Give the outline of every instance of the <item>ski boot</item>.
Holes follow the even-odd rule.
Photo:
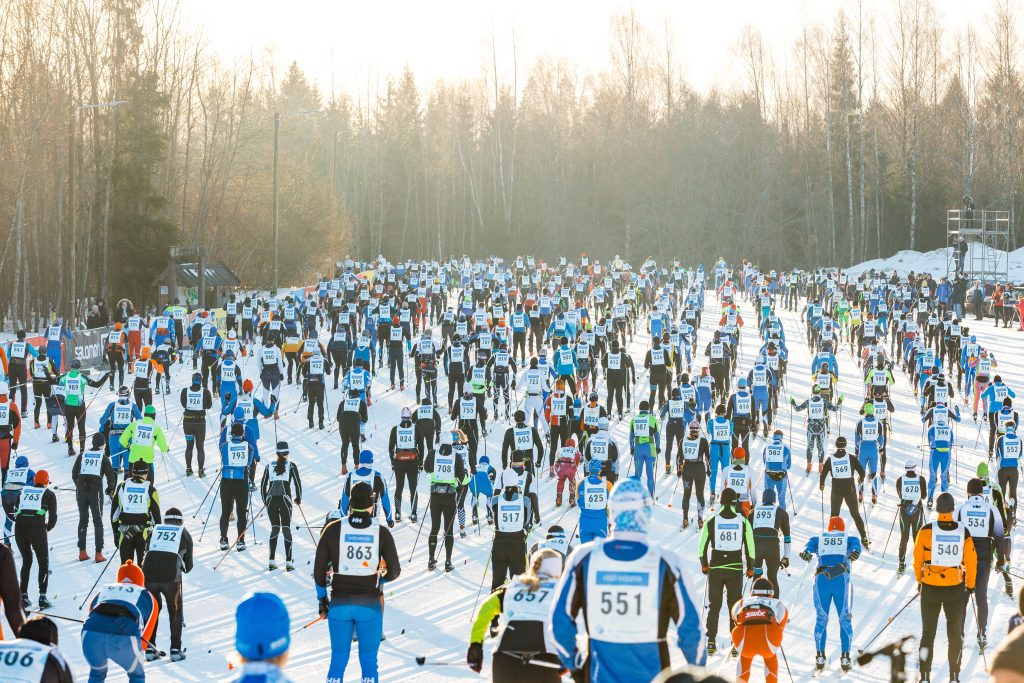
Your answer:
[[[555,502],[556,507],[560,507],[562,503],[562,497],[561,493],[556,493]]]
[[[431,558],[428,562],[427,568],[429,572],[435,570],[437,565],[437,561],[433,558]]]
[[[97,551],[94,558],[94,562],[98,564],[99,563],[101,563],[106,562],[106,558],[103,555],[101,551]]]
[[[192,469],[190,468],[186,468],[186,477],[192,477],[193,475],[194,474]]]
[[[154,647],[147,647],[145,653],[145,657],[147,662],[151,662],[156,660],[160,658],[160,654],[158,650]]]
[[[219,546],[221,551],[227,551],[229,548],[229,543],[227,539],[225,538],[221,538],[219,542]]]
[[[239,552],[245,552],[246,548],[245,542],[244,539],[239,539],[236,545],[236,551]]]
[[[703,516],[699,513],[698,512],[697,525],[698,530],[702,530],[704,525],[704,520]]]
[[[274,571],[276,570],[278,565],[277,564],[275,559],[270,559],[268,565],[268,571]]]
[[[681,528],[684,529],[688,528],[690,523],[689,520],[688,516],[684,515]]]
[[[840,660],[840,665],[844,673],[850,671],[852,668],[852,661],[849,652],[842,652]]]
[[[206,477],[205,470],[203,469],[199,469],[198,474],[198,478],[202,479]]]
[[[89,559],[89,556],[87,552],[83,549],[81,551],[80,549],[79,558],[78,556],[79,561],[85,561]]]
[[[23,608],[26,609],[28,608],[33,604],[27,592],[22,594],[22,600]]]
[[[464,539],[468,536],[467,535],[465,531],[465,525],[460,523],[459,528],[459,534],[460,538]]]
[[[707,653],[709,657],[713,656],[717,653],[717,649],[716,644],[714,639],[709,639],[707,646]]]
[[[452,562],[450,561],[446,561],[444,566],[444,570],[447,574],[448,573],[452,572],[454,570],[454,566]]]
[[[898,561],[897,572],[897,577],[902,576],[905,572],[906,567],[905,562],[905,558],[900,557]]]
[[[38,604],[39,610],[45,610],[51,607],[52,603],[50,602],[45,594],[40,594]]]
[[[824,651],[817,651],[815,659],[815,670],[820,672],[824,670],[827,662]]]
[[[412,523],[416,523],[417,521],[417,515],[415,511],[411,513],[410,518],[410,522]]]
[[[177,662],[185,659],[186,655],[182,651],[178,649],[171,649],[170,654],[170,662]]]
[[[58,436],[55,434],[53,434],[51,440],[52,443],[57,443],[59,440]]]
[[[286,563],[285,567],[287,572],[290,572],[295,570],[295,566],[294,561],[290,560],[287,560]]]
[[[402,516],[400,511],[396,510],[394,517],[396,524],[401,522],[402,520]]]
[[[730,649],[730,653],[731,657],[738,657],[739,653],[738,649],[734,646]]]
[[[983,631],[977,634],[977,639],[979,650],[984,654],[987,643],[987,634]]]

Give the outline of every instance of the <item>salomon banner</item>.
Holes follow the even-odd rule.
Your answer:
[[[69,358],[74,358],[80,361],[82,369],[97,368],[106,365],[105,348],[108,335],[112,328],[107,326],[100,328],[74,331],[71,340],[65,343],[65,347],[70,347],[70,353],[65,354]]]

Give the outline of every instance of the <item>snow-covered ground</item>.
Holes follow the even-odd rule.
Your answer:
[[[894,271],[903,278],[911,272],[918,273],[931,273],[935,278],[944,277],[949,269],[952,247],[945,247],[926,252],[920,252],[913,250],[902,250],[889,257],[869,260],[844,269],[850,275],[856,277],[872,269],[878,272],[890,273]],[[1024,282],[1024,247],[1011,252],[1003,252],[975,242],[969,244],[970,253],[967,258],[967,263],[972,263],[975,258],[979,264],[990,257],[995,259],[1001,264],[1006,264],[1008,259],[1008,275],[1011,282],[1019,283]],[[989,254],[974,253],[980,250],[985,250],[993,253]]]
[[[208,465],[208,480],[184,479],[184,438],[177,426],[181,413],[176,394],[192,372],[188,364],[174,366],[174,390],[165,405],[158,396],[159,419],[170,426],[171,455],[157,464],[157,482],[163,507],[180,506],[196,542],[195,569],[184,579],[185,662],[160,661],[147,666],[149,681],[208,681],[230,677],[227,658],[234,645],[234,605],[249,590],[270,590],[280,594],[289,607],[293,630],[317,617],[317,606],[311,575],[314,544],[306,529],[294,529],[297,571],[267,573],[267,516],[258,517],[246,553],[233,552],[215,572],[212,567],[223,556],[217,545],[218,504],[201,544],[198,540],[207,508],[197,506],[215,477],[216,464]],[[480,679],[463,664],[473,609],[493,534],[485,527],[456,542],[453,573],[427,572],[426,528],[410,561],[418,527],[404,520],[393,530],[403,563],[401,577],[386,588],[385,635],[380,652],[381,681]],[[888,478],[876,509],[868,513],[872,548],[853,565],[854,655],[916,590],[912,573],[895,578],[897,529],[884,557],[882,551],[897,507],[893,484],[907,458],[920,459],[921,425],[906,377],[897,372],[893,442],[889,448]],[[791,435],[794,454],[792,485],[796,505],[790,575],[781,574],[781,594],[792,612],[784,646],[794,682],[812,679],[814,614],[809,577],[800,585],[805,564],[796,556],[821,524],[816,477],[803,475],[805,437],[800,414],[791,420],[787,405],[775,424]],[[64,443],[51,444],[46,429],[33,430],[28,419],[20,447],[36,469],[46,468],[58,490],[60,521],[51,536],[51,613],[82,619],[81,606],[102,565],[77,562],[74,492]],[[291,444],[292,459],[300,466],[304,487],[303,510],[312,525],[338,504],[341,489],[337,433],[316,445],[325,432],[306,430],[305,403],[298,412],[300,388],[284,385],[279,423],[263,422],[261,450],[272,454],[275,435]],[[695,526],[681,532],[680,495],[674,476],[659,479],[652,539],[684,556],[693,584],[703,586],[697,559]],[[297,681],[324,681],[330,654],[330,640],[323,621],[293,635],[287,672]],[[404,392],[394,392],[373,402],[367,446],[379,454],[376,462],[388,475],[387,438],[402,406],[414,402],[414,383]],[[1001,363],[999,370],[1009,385],[1024,389],[1024,367],[1016,355],[1024,334],[993,327],[987,320],[973,329]],[[809,396],[809,354],[796,313],[780,310],[790,346],[789,392],[800,401]],[[952,491],[962,502],[966,483],[984,454],[985,430],[975,447],[977,428],[968,415],[959,430]],[[839,354],[841,391],[847,398],[841,431],[852,441],[856,406],[864,390],[846,345]],[[1001,592],[1001,581],[991,581],[990,651],[1002,638],[1015,603]],[[579,510],[555,506],[553,481],[540,481],[542,530],[554,522],[573,530]],[[84,680],[89,670],[82,657],[78,624],[60,620],[61,646],[79,680]],[[983,681],[984,659],[975,646],[975,626],[967,625],[962,681]],[[897,619],[875,645],[920,632],[919,606],[915,603]],[[746,305],[740,367],[746,375],[758,344],[755,313]],[[857,681],[880,681],[888,676],[887,662],[879,660],[864,669],[855,669],[847,678]],[[711,669],[732,673],[736,662],[728,656],[724,625],[719,638],[720,653],[708,662]],[[838,626],[832,615],[827,651],[833,663],[826,678],[835,678],[839,654]],[[103,388],[90,406],[88,420],[90,434],[112,394]],[[940,624],[934,680],[945,680],[945,628]],[[497,455],[506,424],[498,421],[491,428],[485,451]],[[717,302],[709,294],[700,347],[708,342]],[[641,332],[628,349],[640,365],[650,339]],[[354,650],[345,681],[360,680]],[[628,427],[626,422],[614,426],[613,435],[625,445]],[[167,621],[161,618],[158,645],[168,648]],[[421,517],[425,517],[426,476],[420,475]],[[457,666],[417,666],[417,655],[431,662],[455,662]],[[333,415],[340,392],[328,391],[328,412]],[[207,440],[208,459],[217,458],[214,435]],[[374,385],[379,395],[386,389],[388,379],[381,374]],[[125,681],[123,673],[112,665],[109,680]],[[1015,552],[1013,567],[1021,573],[1020,552]],[[245,376],[255,377],[255,366],[249,361]],[[29,593],[37,600],[34,572]],[[764,680],[758,666],[752,680]],[[447,396],[444,378],[438,396]],[[106,552],[112,553],[108,528]],[[113,580],[113,566],[103,578]],[[757,455],[764,443],[756,440]]]

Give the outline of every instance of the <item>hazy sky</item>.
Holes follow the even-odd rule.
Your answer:
[[[197,26],[213,49],[229,61],[271,50],[276,64],[286,65],[295,59],[323,91],[365,89],[368,82],[399,73],[406,64],[411,65],[422,88],[439,79],[477,78],[490,53],[492,35],[497,40],[499,66],[506,76],[511,74],[511,43],[514,29],[521,73],[539,56],[565,57],[587,70],[602,71],[609,63],[609,27],[611,17],[628,9],[631,3],[612,0],[182,0],[188,22]],[[674,48],[688,82],[702,91],[714,85],[729,86],[741,73],[736,47],[745,25],[760,28],[770,47],[780,54],[798,37],[805,23],[823,23],[830,26],[839,7],[856,16],[856,0],[636,0],[633,4],[642,23],[662,41],[666,20],[672,27]],[[946,28],[986,22],[991,0],[932,0]],[[863,0],[866,12],[886,18],[896,0]],[[882,20],[883,39],[890,34]]]

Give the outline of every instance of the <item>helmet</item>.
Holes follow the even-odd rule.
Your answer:
[[[592,402],[597,402],[599,399],[598,393],[595,391],[591,391],[588,397],[588,400]]]
[[[126,398],[130,396],[129,390],[127,386],[121,386],[117,391],[117,396],[120,398]]]
[[[646,534],[653,514],[653,504],[647,489],[636,479],[628,478],[618,482],[611,492],[609,504],[612,527],[615,532],[630,532]]]
[[[600,473],[603,464],[602,461],[598,460],[595,458],[588,461],[587,466],[588,473],[592,475],[596,475]]]
[[[81,369],[81,361],[76,358],[71,361],[70,365],[71,369],[77,370]]]
[[[760,577],[755,580],[752,585],[751,594],[752,596],[774,598],[774,587],[770,579],[766,577]]]
[[[194,386],[202,383],[202,373],[196,372],[192,374],[191,382]]]

